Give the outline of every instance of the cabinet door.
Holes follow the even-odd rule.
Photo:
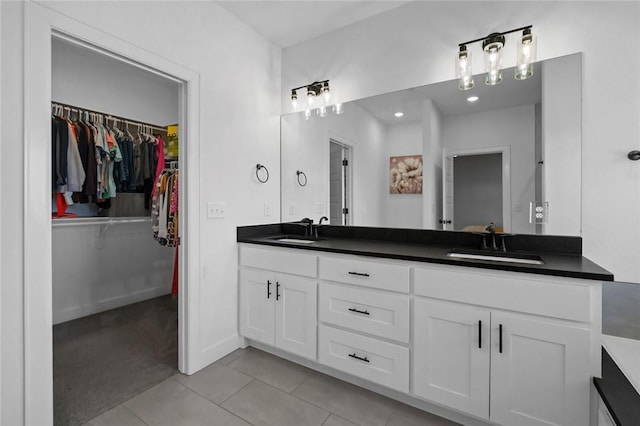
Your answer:
[[[419,396],[479,417],[489,418],[490,313],[476,308],[437,301],[416,298],[414,308],[414,342],[413,373],[414,393]]]
[[[274,317],[275,285],[275,274],[270,272],[240,269],[240,331],[242,336],[271,345],[274,345]]]
[[[589,359],[589,330],[561,324],[528,318],[520,315],[497,312],[492,312],[491,395],[491,420],[502,425],[530,426],[534,425],[581,426],[589,424],[590,382]],[[502,350],[499,349],[502,338]],[[500,337],[500,325],[502,330]]]
[[[315,280],[277,273],[274,294],[276,298],[275,311],[275,343],[277,347],[304,357],[316,360],[317,336],[317,284]]]

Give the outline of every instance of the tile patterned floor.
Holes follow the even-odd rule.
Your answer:
[[[85,426],[181,426],[185,425],[256,426],[355,426],[453,426],[457,424],[323,374],[314,371],[253,348],[238,350],[191,376],[178,374],[91,420]]]

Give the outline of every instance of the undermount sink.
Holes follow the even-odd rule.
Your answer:
[[[461,259],[490,261],[494,262],[515,263],[519,264],[540,265],[544,264],[544,262],[539,256],[519,253],[497,252],[468,251],[466,250],[452,250],[446,254],[449,257]]]
[[[315,240],[311,240],[294,238],[284,237],[286,238],[280,238],[276,239],[276,241],[286,243],[293,243],[310,244],[315,242]]]

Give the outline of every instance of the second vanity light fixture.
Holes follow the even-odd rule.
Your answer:
[[[307,85],[298,87],[291,90],[291,100],[293,109],[297,110],[299,106],[303,106],[304,110],[305,119],[310,119],[313,111],[315,110],[320,117],[326,117],[330,103],[331,94],[330,93],[329,80],[325,80],[323,81],[316,81]],[[332,106],[335,114],[342,114],[343,111],[342,104],[338,103]],[[298,90],[305,89],[306,101],[303,102],[299,102],[298,97]]]
[[[514,76],[516,80],[523,80],[533,76],[533,64],[536,60],[536,38],[531,32],[532,25],[523,27],[499,33],[492,33],[485,37],[478,39],[465,42],[459,44],[459,50],[456,57],[456,78],[459,79],[459,89],[464,90],[471,89],[474,85],[471,67],[472,54],[467,49],[467,45],[482,41],[482,46],[484,53],[485,71],[486,73],[485,84],[490,85],[498,85],[502,80],[502,53],[505,43],[505,35],[516,32],[522,31],[522,36],[518,39],[517,50],[517,64]]]

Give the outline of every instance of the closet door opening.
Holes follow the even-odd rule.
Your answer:
[[[51,208],[54,425],[79,425],[177,373],[183,345],[178,342],[184,317],[179,266],[186,263],[178,220],[186,220],[185,203],[179,198],[186,186],[185,162],[181,160],[186,141],[181,139],[179,129],[186,116],[180,105],[184,82],[158,71],[145,67],[55,32],[51,41],[51,165]]]

